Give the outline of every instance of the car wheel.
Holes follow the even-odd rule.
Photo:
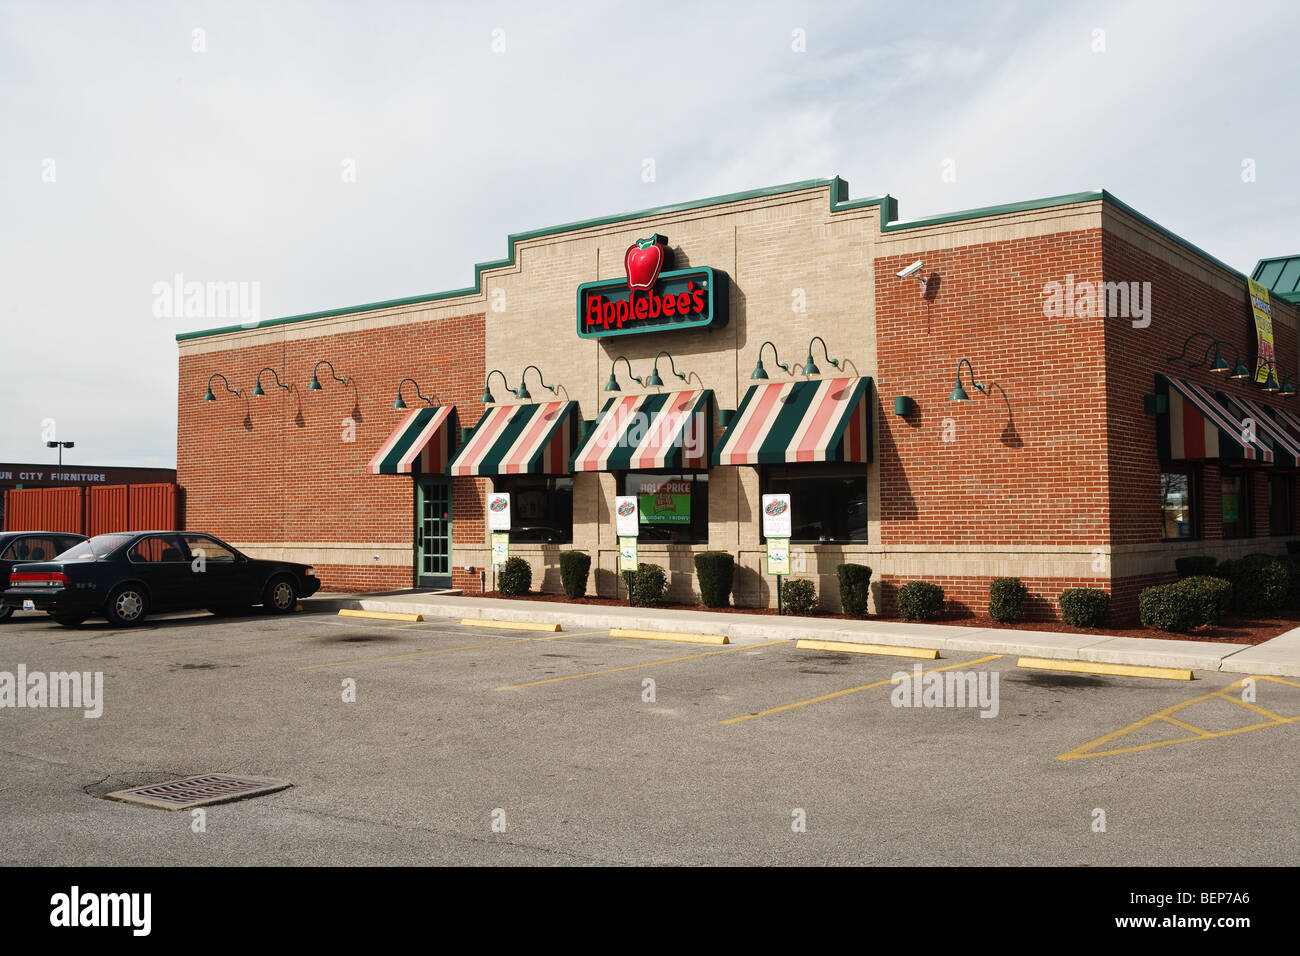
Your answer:
[[[14,608],[10,606],[0,607],[0,622],[8,620],[13,615]]]
[[[142,623],[148,612],[148,598],[143,588],[137,585],[125,585],[115,590],[109,598],[106,612],[109,622],[117,626],[128,627]]]
[[[263,603],[265,608],[273,613],[279,614],[286,613],[294,609],[297,603],[297,590],[293,581],[286,577],[273,578],[267,586]]]
[[[68,627],[73,627],[78,626],[83,623],[87,619],[88,615],[57,615],[51,615],[57,624]]]

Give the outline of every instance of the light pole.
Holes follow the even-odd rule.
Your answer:
[[[57,447],[59,450],[59,460],[58,462],[60,469],[62,465],[62,453],[64,448],[75,448],[75,442],[71,441],[46,441],[47,447],[53,448]]]

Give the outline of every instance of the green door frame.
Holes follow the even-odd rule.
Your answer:
[[[448,477],[433,475],[416,475],[415,480],[414,549],[415,579],[416,587],[450,588],[452,580],[452,536],[451,481]]]

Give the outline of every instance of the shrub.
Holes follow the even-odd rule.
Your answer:
[[[504,595],[518,595],[525,594],[531,589],[532,571],[530,564],[521,557],[509,557],[497,573],[497,584],[499,592]]]
[[[900,612],[906,620],[918,621],[932,618],[939,612],[944,602],[944,591],[940,586],[924,581],[914,581],[904,585],[899,589],[897,601]]]
[[[1286,542],[1286,549],[1288,554],[1295,555],[1300,555],[1300,540],[1294,540]]]
[[[1195,625],[1219,623],[1230,608],[1232,599],[1233,585],[1226,580],[1211,576],[1197,576],[1182,579],[1177,582],[1175,597],[1190,606]]]
[[[1059,602],[1063,618],[1070,626],[1095,628],[1103,625],[1109,612],[1110,596],[1106,591],[1094,588],[1072,588],[1062,592]]]
[[[1027,589],[1017,577],[1000,577],[994,579],[990,585],[989,614],[995,620],[1001,622],[1014,622],[1021,618],[1023,611],[1023,605],[1028,593]]]
[[[1300,607],[1300,556],[1295,556],[1288,554],[1277,559],[1288,573],[1288,584],[1286,596],[1283,605],[1288,608],[1295,608]]]
[[[560,552],[560,569],[562,588],[566,596],[572,599],[582,598],[585,594],[591,563],[591,557],[586,552],[569,550]]]
[[[1143,624],[1167,631],[1184,631],[1197,626],[1218,623],[1231,604],[1233,588],[1232,584],[1221,578],[1198,576],[1179,580],[1173,583],[1144,589],[1139,596],[1139,612]]]
[[[872,569],[866,565],[840,564],[837,569],[839,596],[844,613],[853,617],[866,617],[869,594],[869,586]]]
[[[818,605],[815,586],[812,580],[804,579],[794,579],[784,582],[782,589],[782,603],[784,611],[793,615],[810,615],[816,612]]]
[[[1270,555],[1252,554],[1237,560],[1221,562],[1214,575],[1232,582],[1232,608],[1236,613],[1246,615],[1271,615],[1280,610],[1287,601],[1290,582],[1290,576],[1286,567],[1280,560]]]
[[[654,564],[641,564],[637,572],[625,572],[631,605],[641,607],[653,607],[662,604],[667,585],[667,575],[662,567]]]
[[[1175,558],[1175,567],[1180,579],[1188,577],[1214,575],[1217,563],[1217,559],[1211,556],[1198,555]]]
[[[707,551],[695,555],[694,560],[702,601],[706,607],[721,608],[729,606],[732,588],[735,563],[734,557],[730,553],[718,551]]]

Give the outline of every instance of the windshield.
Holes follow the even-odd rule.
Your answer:
[[[125,544],[133,536],[126,534],[107,534],[96,536],[78,544],[58,556],[58,560],[65,561],[90,561],[101,560]]]

